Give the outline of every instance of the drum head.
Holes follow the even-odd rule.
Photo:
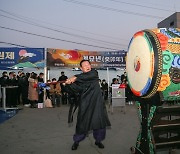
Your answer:
[[[148,30],[144,30],[136,33],[131,40],[128,50],[127,57],[126,67],[127,71],[128,82],[133,93],[137,96],[150,97],[155,94],[160,80],[162,65],[162,57],[160,45],[158,40],[156,36],[153,32]]]

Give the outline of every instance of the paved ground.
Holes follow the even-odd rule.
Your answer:
[[[122,113],[120,107],[114,108],[114,114],[108,113],[112,125],[111,129],[107,130],[107,134],[106,138],[103,142],[105,146],[105,149],[98,149],[94,144],[94,140],[91,133],[84,141],[83,140],[80,144],[77,151],[72,151],[71,148],[73,142],[72,137],[74,133],[75,127],[75,123],[72,127],[68,127],[67,120],[69,106],[65,105],[58,108],[47,108],[39,109],[25,108],[19,111],[17,115],[1,124],[0,125],[0,153],[3,154],[130,154],[130,147],[135,145],[136,140],[139,129],[139,122],[136,105],[126,105],[126,114]]]

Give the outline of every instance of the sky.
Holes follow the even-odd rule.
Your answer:
[[[0,47],[19,47],[42,48],[54,48],[71,50],[74,49],[90,51],[106,51],[123,50],[127,51],[130,40],[135,33],[141,30],[156,28],[158,23],[171,15],[175,12],[180,12],[180,0],[150,0],[152,1],[142,0],[88,0],[0,0]]]

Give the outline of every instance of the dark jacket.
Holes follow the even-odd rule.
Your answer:
[[[18,83],[21,90],[22,96],[23,97],[28,97],[28,85],[29,87],[28,77],[26,76],[22,76],[21,78],[20,76]]]
[[[106,128],[106,126],[110,126],[111,125],[109,120],[108,117],[105,105],[103,99],[99,82],[98,72],[96,70],[92,69],[90,72],[78,74],[79,75],[74,75],[77,77],[76,82],[76,83],[69,85],[75,89],[76,86],[78,90],[79,89],[80,98],[79,101],[79,107],[77,120],[76,129],[76,134],[85,134],[92,130]]]
[[[59,77],[58,81],[66,81],[64,80],[68,79],[68,77],[64,75],[63,75]],[[62,93],[65,92],[65,87],[61,82],[60,84]]]
[[[6,77],[2,76],[0,79],[0,83],[1,87],[9,86],[8,85],[9,77],[8,76]]]

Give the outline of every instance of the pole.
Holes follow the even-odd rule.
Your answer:
[[[47,50],[45,47],[44,54],[44,80],[46,84],[47,81]],[[43,101],[44,99],[43,103],[43,107],[45,107],[45,103],[44,105],[46,98],[46,90],[45,88],[43,92],[44,94]]]
[[[49,81],[50,77],[50,69],[48,69],[47,72],[47,78]]]
[[[3,107],[3,110],[6,111],[6,88],[4,87],[2,87],[2,96],[3,100],[2,98],[3,105],[2,103]]]
[[[107,66],[107,79],[108,87],[110,85],[109,76],[109,68]]]
[[[44,52],[44,81],[47,82],[47,49],[45,49]]]

